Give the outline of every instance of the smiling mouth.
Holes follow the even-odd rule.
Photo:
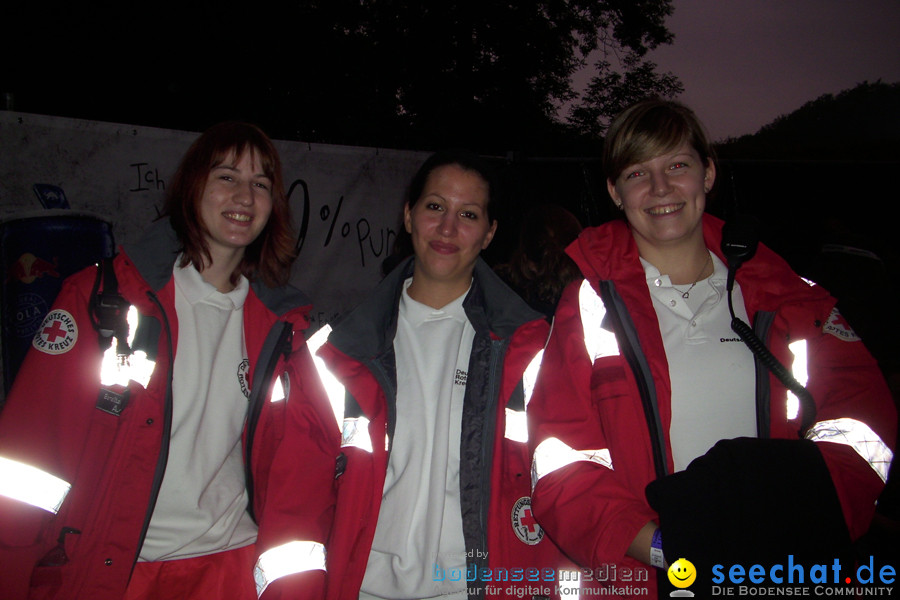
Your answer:
[[[228,219],[231,220],[244,223],[248,223],[253,220],[253,216],[249,215],[237,213],[223,213],[223,216]]]
[[[430,245],[433,250],[439,253],[444,254],[450,254],[455,253],[458,249],[456,245],[439,242],[431,242]]]
[[[649,214],[655,216],[662,216],[674,213],[681,210],[685,205],[684,203],[674,204],[662,205],[649,208],[644,211]]]

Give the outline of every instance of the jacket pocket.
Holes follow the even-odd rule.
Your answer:
[[[73,545],[76,541],[80,531],[74,528],[62,527],[55,545],[39,559],[31,575],[29,600],[35,600],[47,598],[55,598],[63,588],[65,569],[69,562],[69,546]]]
[[[623,361],[617,357],[605,357],[597,360],[593,366],[591,376],[591,398],[595,404],[606,402],[634,393]]]

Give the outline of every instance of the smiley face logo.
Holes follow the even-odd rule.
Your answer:
[[[697,574],[696,569],[691,562],[684,558],[680,558],[671,564],[668,570],[668,578],[672,585],[677,588],[686,588],[694,583]]]

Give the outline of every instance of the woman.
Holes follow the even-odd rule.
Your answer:
[[[584,231],[568,250],[585,279],[568,287],[560,303],[529,412],[534,465],[534,506],[538,519],[561,548],[586,568],[611,563],[631,568],[661,567],[683,557],[696,565],[698,596],[707,596],[712,564],[784,562],[790,553],[799,560],[842,551],[849,540],[865,533],[888,471],[897,420],[891,398],[874,360],[843,320],[827,292],[795,275],[784,261],[764,246],[737,271],[732,294],[728,292],[729,266],[722,250],[723,223],[703,211],[717,171],[702,125],[688,108],[673,102],[649,99],[625,110],[610,126],[603,151],[609,194],[626,218]],[[797,411],[794,396],[780,379],[765,369],[732,327],[732,307],[736,317],[755,326],[766,347],[803,382],[815,401],[814,410]],[[653,576],[646,597],[655,596]]]
[[[305,486],[318,481],[314,469],[297,466],[292,446],[300,435],[291,422],[317,400],[328,405],[301,333],[307,324],[308,299],[287,283],[294,256],[289,205],[284,192],[280,160],[271,140],[254,125],[225,122],[209,129],[191,145],[169,185],[164,216],[136,244],[122,249],[112,262],[82,271],[67,280],[34,341],[0,417],[0,480],[4,481],[0,510],[0,583],[6,597],[121,599],[158,598],[255,598],[273,578],[272,560],[302,546],[321,558],[325,528],[314,504],[299,506],[295,499]],[[289,559],[283,575],[312,570],[271,584],[267,597],[275,597],[286,583],[323,586],[323,566]],[[323,489],[329,488],[333,473],[322,476]]]
[[[495,267],[495,272],[534,309],[544,314],[547,319],[551,320],[562,292],[569,283],[581,277],[577,267],[565,252],[565,248],[578,236],[582,228],[576,217],[566,209],[552,204],[541,204],[531,208],[526,214],[520,228],[518,243],[508,262]]]
[[[493,587],[497,597],[521,597],[538,580],[510,579],[512,569],[558,569],[565,562],[531,516],[524,409],[530,386],[521,384],[527,367],[533,366],[547,336],[547,323],[507,287],[478,256],[492,241],[498,224],[492,216],[498,187],[489,167],[479,157],[463,151],[438,152],[425,161],[411,183],[403,223],[411,238],[414,255],[401,263],[374,290],[369,300],[339,322],[318,354],[346,390],[335,522],[328,549],[327,598],[463,598],[480,594]],[[503,569],[508,579],[495,583]]]

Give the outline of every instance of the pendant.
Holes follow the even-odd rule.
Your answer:
[[[682,298],[684,299],[688,299],[689,297],[689,291],[685,291],[687,292],[682,293]]]

